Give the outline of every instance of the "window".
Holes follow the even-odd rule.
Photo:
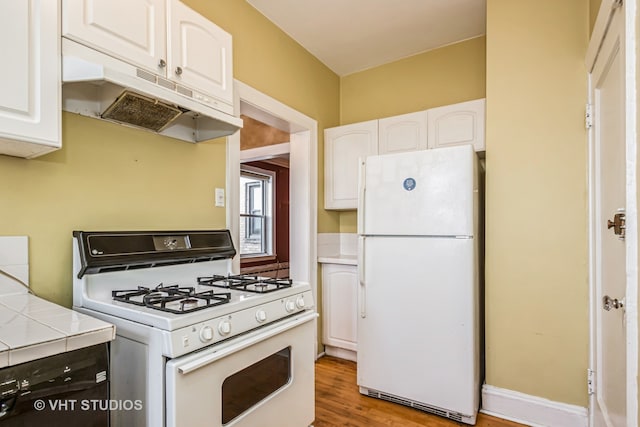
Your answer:
[[[241,256],[255,257],[273,255],[273,242],[274,238],[273,227],[274,222],[273,213],[273,190],[275,182],[275,172],[261,169],[241,164],[240,191],[240,252]]]

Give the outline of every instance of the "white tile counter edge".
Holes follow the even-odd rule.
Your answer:
[[[12,347],[5,342],[0,328],[0,343],[9,350],[0,351],[0,368],[15,365],[37,359],[62,353],[107,342],[115,339],[115,326],[111,324],[84,314],[59,306],[78,319],[75,330],[71,326],[75,322],[70,322],[70,327],[66,330],[47,323],[46,319],[35,319],[28,314],[15,310],[0,303],[0,310],[11,310],[18,316],[25,318],[28,322],[32,322],[41,331],[45,328],[51,331],[49,339],[29,341],[27,338],[24,345],[16,345]],[[28,299],[43,300],[33,295],[27,295]]]
[[[319,263],[335,264],[348,265],[357,265],[357,256],[343,255],[338,256],[328,257],[319,257],[318,260]]]

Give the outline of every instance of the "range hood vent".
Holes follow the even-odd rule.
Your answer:
[[[160,132],[184,112],[183,111],[171,105],[129,91],[125,91],[102,113],[101,118],[150,130],[156,132]]]
[[[233,134],[242,127],[242,120],[232,115],[233,105],[213,101],[216,108],[200,101],[203,97],[195,91],[68,39],[62,38],[63,60],[63,86],[62,90],[63,110],[142,129],[194,143]]]

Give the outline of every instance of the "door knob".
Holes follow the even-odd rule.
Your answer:
[[[609,311],[612,309],[619,309],[624,307],[624,300],[619,300],[616,298],[611,298],[610,296],[606,295],[602,298],[603,306],[604,310]]]
[[[625,238],[626,224],[626,214],[622,211],[614,215],[613,221],[607,219],[607,229],[614,228],[614,234],[619,236],[620,240]]]

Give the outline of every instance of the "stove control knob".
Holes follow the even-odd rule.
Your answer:
[[[296,304],[297,308],[302,309],[305,307],[305,303],[304,298],[303,296],[299,296],[296,300]]]
[[[266,321],[267,319],[267,315],[265,311],[264,310],[260,310],[256,312],[256,320],[260,323],[262,323]]]
[[[209,326],[204,326],[200,331],[200,340],[203,342],[211,341],[213,339],[214,333],[213,329]]]
[[[287,300],[285,306],[286,311],[290,313],[294,311],[295,309],[295,305],[294,301],[290,300]]]
[[[231,331],[231,323],[227,320],[223,320],[218,326],[218,330],[221,335],[228,335]]]

